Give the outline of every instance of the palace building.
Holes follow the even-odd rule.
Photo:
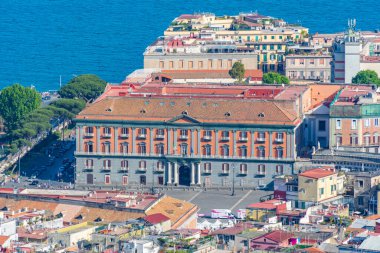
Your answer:
[[[213,87],[213,91],[204,93],[213,86],[205,85],[196,85],[192,86],[167,84],[145,85],[138,87],[124,85],[107,86],[105,93],[96,101],[81,112],[76,118],[76,135],[77,145],[75,154],[77,163],[76,176],[76,187],[105,187],[168,186],[231,187],[233,182],[238,187],[252,188],[266,185],[272,181],[275,175],[292,174],[295,160],[297,156],[299,128],[301,122],[297,103],[286,99],[286,88],[273,86],[252,88],[247,86],[225,87],[221,85]]]

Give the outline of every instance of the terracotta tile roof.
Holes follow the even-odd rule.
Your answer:
[[[241,233],[244,231],[249,229],[253,227],[254,226],[250,223],[239,223],[235,225],[236,226],[220,229],[216,230],[211,233],[213,235],[236,235]]]
[[[256,100],[245,100],[213,99],[213,100],[201,98],[157,98],[109,97],[92,104],[86,108],[76,117],[77,119],[98,120],[125,120],[146,121],[167,122],[181,116],[185,112],[187,116],[199,122],[204,123],[256,124],[265,125],[296,125],[298,121],[295,110],[285,109],[284,102]]]
[[[280,243],[293,237],[293,234],[285,231],[277,230],[275,231],[274,231],[262,236],[270,240],[274,241],[278,243]]]
[[[149,223],[153,225],[157,224],[170,220],[170,218],[160,213],[158,213],[154,214],[148,215],[142,218],[144,220]]]
[[[271,199],[273,200],[263,201],[265,202],[260,202],[248,205],[247,209],[248,208],[254,208],[263,209],[267,209],[271,210],[272,209],[276,209],[278,205],[286,203],[284,201],[275,199]]]
[[[303,252],[308,253],[322,253],[326,252],[315,247],[312,247],[310,248],[303,249]]]
[[[10,238],[10,236],[6,236],[0,235],[0,245],[3,246],[3,244],[7,242]]]
[[[146,213],[148,215],[160,213],[170,218],[173,229],[178,227],[183,222],[182,218],[184,218],[194,214],[198,211],[198,207],[195,205],[189,202],[173,198],[169,196],[164,196],[159,202],[151,207]]]
[[[322,178],[336,174],[338,173],[332,168],[316,168],[314,169],[308,170],[303,172],[300,174],[298,175],[300,176],[317,179]]]

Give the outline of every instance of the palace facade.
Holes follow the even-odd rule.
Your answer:
[[[76,135],[77,145],[75,154],[77,163],[76,178],[76,185],[80,187],[93,187],[178,186],[219,187],[231,187],[233,181],[237,187],[251,188],[268,185],[275,175],[293,174],[293,167],[297,154],[296,137],[300,121],[292,102],[284,101],[247,99],[235,97],[220,98],[212,95],[199,97],[185,96],[136,96],[113,93],[103,97],[83,110],[76,118]]]

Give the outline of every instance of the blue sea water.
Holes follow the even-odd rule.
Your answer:
[[[70,0],[0,0],[0,89],[16,82],[26,85],[35,85],[38,90],[59,89],[59,75],[65,83],[74,76],[85,73],[93,73],[110,82],[121,82],[128,73],[143,66],[142,54],[146,46],[153,42],[156,37],[162,35],[163,31],[174,18],[182,13],[213,12],[219,15],[226,14],[232,15],[240,12],[257,11],[264,14],[283,18],[289,22],[299,22],[303,25],[310,28],[312,33],[317,32],[323,33],[341,31],[345,28],[348,18],[357,18],[357,27],[363,30],[372,30],[380,28],[380,0],[213,0]]]

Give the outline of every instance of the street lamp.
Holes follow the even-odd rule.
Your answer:
[[[151,194],[154,195],[155,194],[154,185],[155,180],[154,173],[154,161],[152,161],[152,183]]]
[[[235,196],[235,177],[234,179],[235,173],[235,165],[236,164],[232,163],[232,191],[231,196]]]

